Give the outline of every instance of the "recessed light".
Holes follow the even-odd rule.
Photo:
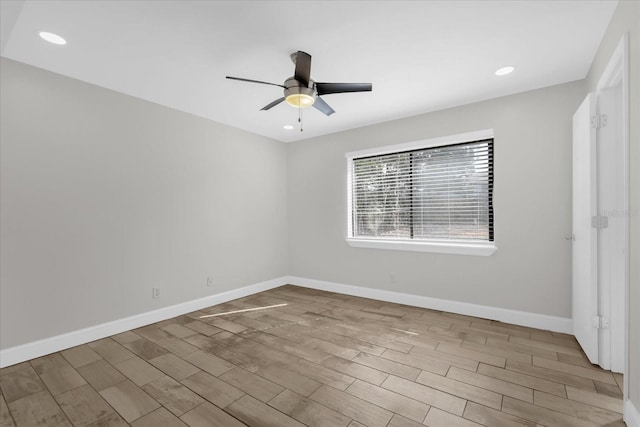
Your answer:
[[[515,67],[511,66],[505,66],[507,67],[503,67],[495,71],[495,75],[498,76],[503,76],[507,75],[511,73],[515,70]]]
[[[58,35],[50,32],[48,32],[42,31],[44,32],[39,32],[39,36],[46,41],[51,43],[54,44],[60,45],[64,45],[67,43],[65,39]]]
[[[294,127],[291,125],[285,125],[282,127],[286,130],[292,130]]]

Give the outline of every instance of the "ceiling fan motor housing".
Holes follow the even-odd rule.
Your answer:
[[[311,79],[309,82],[309,87],[303,86],[302,82],[298,81],[293,77],[289,77],[284,83],[285,88],[284,91],[284,96],[287,103],[295,107],[307,108],[313,105],[316,99],[317,95],[315,88],[315,84]]]

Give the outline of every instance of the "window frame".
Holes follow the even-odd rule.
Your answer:
[[[490,138],[495,141],[493,129],[486,129],[466,133],[379,147],[345,153],[347,164],[347,233],[346,242],[353,247],[362,248],[409,251],[467,255],[490,256],[497,250],[495,239],[495,220],[494,224],[494,241],[458,241],[446,239],[424,239],[419,240],[401,239],[381,239],[361,237],[353,237],[353,161],[358,158],[397,153],[472,142]],[[495,200],[495,190],[492,196]],[[493,161],[495,168],[495,159]]]

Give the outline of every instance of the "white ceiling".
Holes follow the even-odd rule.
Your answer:
[[[2,1],[1,55],[12,59],[282,141],[288,142],[584,78],[618,1],[296,1]],[[302,110],[304,133],[297,129],[298,110],[283,103],[266,112],[258,109],[283,95],[281,88],[226,80],[226,74],[282,84],[295,68],[288,55],[298,49],[312,54],[312,79],[327,82],[373,82],[372,93],[334,94],[323,97],[337,112],[328,118],[314,108]],[[38,38],[38,31],[50,31],[65,37],[69,44],[62,46],[51,45]],[[495,77],[494,70],[505,65],[517,66],[515,73],[505,77]],[[285,124],[297,125],[295,130],[283,130]]]

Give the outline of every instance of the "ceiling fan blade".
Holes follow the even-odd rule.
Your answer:
[[[280,98],[272,102],[261,109],[261,111],[266,110],[268,110],[284,101],[286,99],[283,97]]]
[[[332,94],[335,93],[358,92],[372,91],[372,83],[316,83],[316,88],[318,95]]]
[[[304,86],[308,87],[310,80],[311,56],[307,53],[302,51],[298,51],[296,55],[296,63],[294,77],[297,81],[301,82]]]
[[[318,96],[315,100],[313,107],[314,107],[323,113],[327,116],[329,116],[334,113],[335,113],[335,110],[326,103],[323,99]]]
[[[226,76],[227,79],[242,81],[254,83],[270,85],[277,86],[283,88],[285,88],[285,86],[278,84],[267,82],[249,79],[242,78],[229,76]]]

